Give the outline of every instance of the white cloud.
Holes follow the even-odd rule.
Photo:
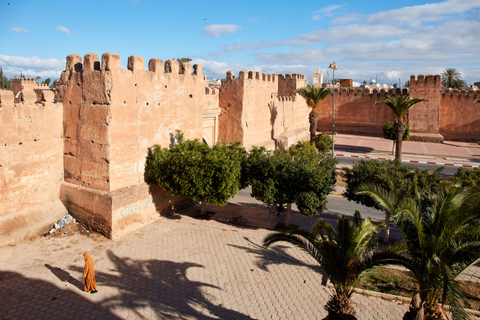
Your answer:
[[[57,26],[56,29],[70,36],[72,35],[70,31],[70,30],[65,27],[61,26]]]
[[[33,77],[40,76],[43,78],[49,77],[55,79],[60,77],[61,73],[65,68],[65,61],[61,61],[53,58],[47,59],[41,59],[37,57],[24,57],[14,56],[0,55],[0,64],[2,67],[4,73],[8,77],[20,76],[20,73],[28,77]]]
[[[240,27],[240,26],[232,24],[223,24],[225,25],[213,24],[215,25],[210,25],[206,27],[202,30],[203,32],[206,36],[210,36],[216,38],[218,38],[223,35],[227,35],[235,33]]]
[[[345,5],[341,4],[343,5],[334,5],[328,6],[317,11],[316,11],[312,17],[312,20],[319,20],[326,16],[331,16],[333,11],[337,10],[343,7]]]
[[[10,29],[16,32],[16,33],[20,33],[24,32],[27,33],[28,31],[27,29],[20,27],[13,27]]]

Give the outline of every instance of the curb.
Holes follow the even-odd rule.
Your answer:
[[[461,167],[465,167],[474,168],[479,167],[479,165],[463,164],[447,163],[430,161],[410,160],[402,160],[402,162],[411,163],[429,164],[436,165],[450,166]],[[344,157],[358,158],[365,159],[387,160],[392,160],[392,159],[384,157],[373,157],[361,155],[341,154],[335,153],[335,156]]]
[[[367,296],[371,296],[389,301],[404,304],[408,304],[411,302],[411,298],[395,295],[380,292],[368,290],[357,288],[355,288],[354,291],[355,293]],[[480,311],[464,308],[465,311],[469,314],[475,316],[480,316]],[[448,305],[444,305],[443,307],[446,311],[450,311],[451,309],[452,308]],[[333,288],[333,285],[329,282],[327,283],[327,287]]]

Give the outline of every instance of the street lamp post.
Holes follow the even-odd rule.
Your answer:
[[[329,68],[331,68],[333,72],[333,78],[332,82],[333,86],[333,99],[332,126],[332,157],[334,157],[334,134],[335,130],[334,129],[335,111],[335,78],[334,73],[336,68],[337,70],[337,67],[334,61],[329,65],[328,69]]]

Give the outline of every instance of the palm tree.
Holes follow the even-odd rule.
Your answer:
[[[381,251],[374,249],[374,238],[378,231],[383,227],[383,223],[375,224],[368,219],[362,220],[360,213],[355,211],[353,222],[343,214],[338,217],[336,228],[334,228],[320,217],[310,231],[297,230],[286,233],[279,232],[270,234],[264,238],[263,243],[266,248],[276,242],[283,241],[288,242],[304,250],[316,260],[327,275],[334,288],[330,299],[324,307],[328,312],[326,319],[355,319],[356,314],[351,302],[351,297],[358,281],[365,271],[377,265],[386,263],[389,251],[385,250]]]
[[[382,99],[376,102],[376,104],[381,103],[386,104],[392,110],[396,117],[393,121],[394,122],[395,144],[396,144],[395,151],[395,160],[400,163],[402,155],[402,146],[403,136],[406,130],[407,126],[407,122],[406,115],[409,110],[416,104],[420,102],[425,101],[425,99],[413,99],[409,96],[403,96],[399,95],[393,96],[388,96],[388,94],[386,99]]]
[[[396,202],[390,193],[378,186],[370,184],[363,184],[357,193],[370,195],[381,206],[393,213],[394,220],[403,235],[404,241],[404,252],[399,251],[396,258],[391,260],[392,263],[399,264],[412,271],[421,289],[413,296],[409,314],[417,319],[448,319],[442,307],[447,301],[451,306],[453,319],[465,319],[469,318],[461,304],[464,298],[456,278],[470,267],[480,261],[480,189],[471,190],[453,185],[444,185],[436,195],[432,195],[432,204],[424,210],[418,200],[406,199],[400,203]],[[442,306],[437,302],[442,301]]]
[[[297,93],[305,99],[308,106],[312,109],[309,115],[310,133],[310,142],[312,146],[315,146],[316,129],[318,117],[318,115],[315,110],[321,103],[324,98],[333,92],[326,88],[319,88],[308,85],[306,87],[300,88],[295,91]]]
[[[456,82],[460,80],[461,80],[461,73],[457,72],[458,71],[454,68],[447,68],[442,72],[441,76],[441,80],[445,87],[450,88],[455,88],[456,86]]]

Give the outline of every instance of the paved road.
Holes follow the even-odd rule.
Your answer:
[[[417,167],[425,170],[427,169],[438,168],[443,167],[444,169],[442,172],[442,177],[446,178],[452,176],[457,172],[458,168],[459,167],[450,166],[446,166],[433,164],[413,163],[404,163],[404,165],[415,167]],[[353,164],[358,162],[362,159],[357,158],[338,156],[336,157],[339,161],[338,167],[349,166],[351,167]],[[472,170],[472,167],[467,169]]]
[[[352,217],[356,209],[360,210],[363,218],[368,217],[375,220],[384,220],[384,213],[373,208],[369,208],[348,200],[342,196],[336,195],[330,195],[326,197],[328,202],[326,211],[319,216],[332,218],[336,219],[341,213]],[[247,188],[239,191],[235,198],[230,201],[230,203],[243,205],[244,204],[253,204],[267,208],[267,206],[262,202],[255,199],[250,196],[251,192],[251,188]],[[294,203],[292,206],[292,210],[299,211]]]

